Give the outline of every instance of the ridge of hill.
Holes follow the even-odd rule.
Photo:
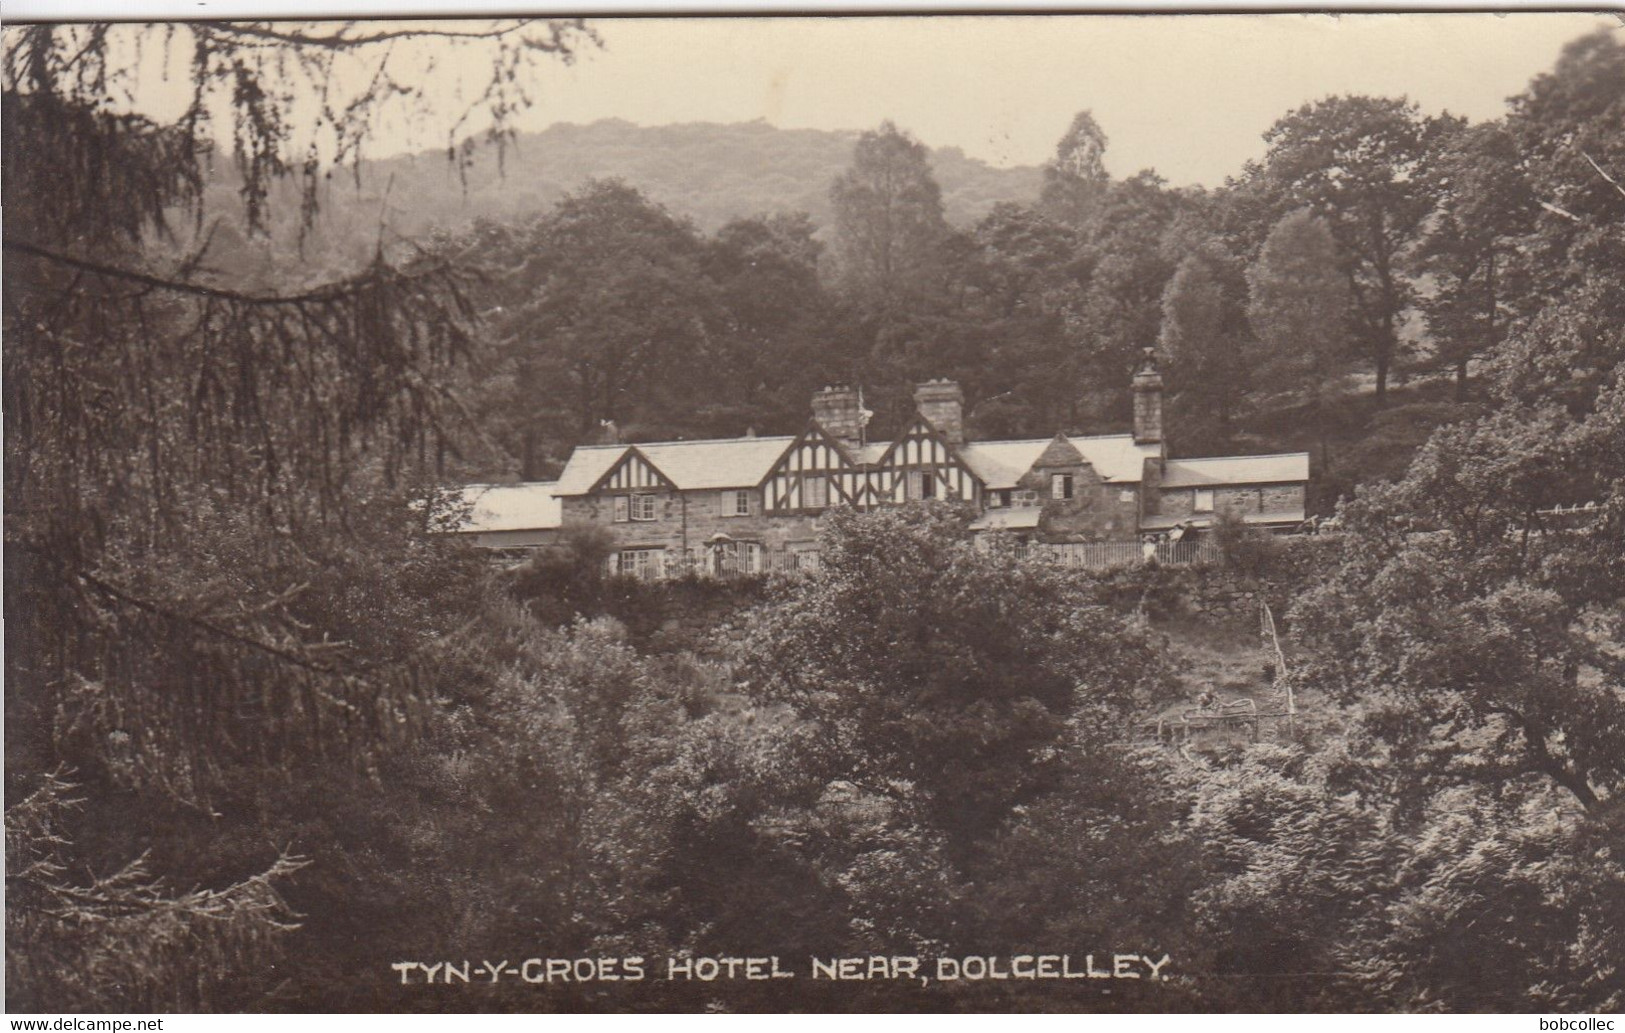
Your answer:
[[[859,132],[777,128],[764,121],[725,124],[701,122],[644,127],[616,118],[585,124],[559,123],[539,132],[519,134],[500,155],[494,145],[480,144],[457,166],[440,150],[362,162],[359,185],[349,172],[336,172],[323,194],[325,237],[317,249],[370,250],[382,225],[402,237],[420,238],[437,229],[461,229],[480,217],[512,222],[543,211],[590,179],[618,177],[709,233],[733,218],[778,212],[807,212],[827,237],[834,221],[828,194],[832,181],[849,166]],[[970,226],[1002,201],[1031,202],[1038,197],[1043,175],[1038,167],[996,168],[953,147],[931,149],[930,158],[951,224]],[[230,192],[236,187],[222,179],[213,189]]]

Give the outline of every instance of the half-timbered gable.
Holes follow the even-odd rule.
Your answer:
[[[925,417],[918,417],[890,445],[880,457],[870,478],[871,492],[883,502],[898,504],[929,499],[961,500],[980,505],[983,484],[947,440]]]
[[[625,455],[606,472],[589,490],[588,494],[603,493],[667,491],[676,490],[676,485],[634,445],[626,450]]]
[[[872,503],[868,495],[866,474],[848,455],[846,448],[814,420],[792,443],[764,479],[762,486],[764,511],[770,514],[805,513],[819,512],[831,506],[845,505],[859,507]]]

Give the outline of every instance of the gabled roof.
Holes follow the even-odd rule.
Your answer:
[[[560,478],[556,493],[561,496],[586,495],[620,459],[634,447],[681,490],[693,490],[754,487],[763,479],[794,438],[787,436],[774,436],[639,444],[635,446],[623,444],[576,447]]]
[[[971,442],[959,448],[960,454],[989,490],[1012,489],[1056,440],[1055,438],[1012,441]],[[1065,439],[1095,470],[1103,480],[1116,483],[1138,483],[1141,479],[1145,458],[1159,456],[1159,446],[1155,444],[1135,444],[1132,434],[1090,436],[1070,436]]]
[[[1082,454],[1064,434],[1058,433],[1035,461],[1035,465],[1052,467],[1076,465],[1085,461]]]
[[[1292,453],[1273,455],[1192,459],[1169,459],[1166,464],[1161,486],[1168,488],[1306,482],[1309,478],[1309,453]]]
[[[471,533],[520,530],[541,530],[557,528],[562,524],[562,507],[555,492],[558,482],[531,482],[519,484],[487,485],[471,485],[462,489],[463,499],[473,508],[460,530]]]

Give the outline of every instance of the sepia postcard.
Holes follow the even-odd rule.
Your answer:
[[[5,1001],[10,1013],[1537,1013],[1586,1031],[1625,1000],[1625,26],[1603,13],[944,13],[353,20],[14,21],[4,26]]]

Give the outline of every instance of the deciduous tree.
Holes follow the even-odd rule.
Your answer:
[[[855,146],[852,165],[831,187],[840,273],[847,294],[861,304],[887,313],[918,303],[940,289],[941,257],[939,247],[948,234],[939,187],[931,171],[925,146],[889,121],[861,135]]]
[[[1269,147],[1262,169],[1271,191],[1287,205],[1307,207],[1326,220],[1340,248],[1339,258],[1348,281],[1356,346],[1375,372],[1378,399],[1384,398],[1391,369],[1403,350],[1399,324],[1414,295],[1402,261],[1424,226],[1433,202],[1422,168],[1431,138],[1460,126],[1451,117],[1423,118],[1414,103],[1402,99],[1340,96],[1305,105],[1276,122],[1264,135]]]

